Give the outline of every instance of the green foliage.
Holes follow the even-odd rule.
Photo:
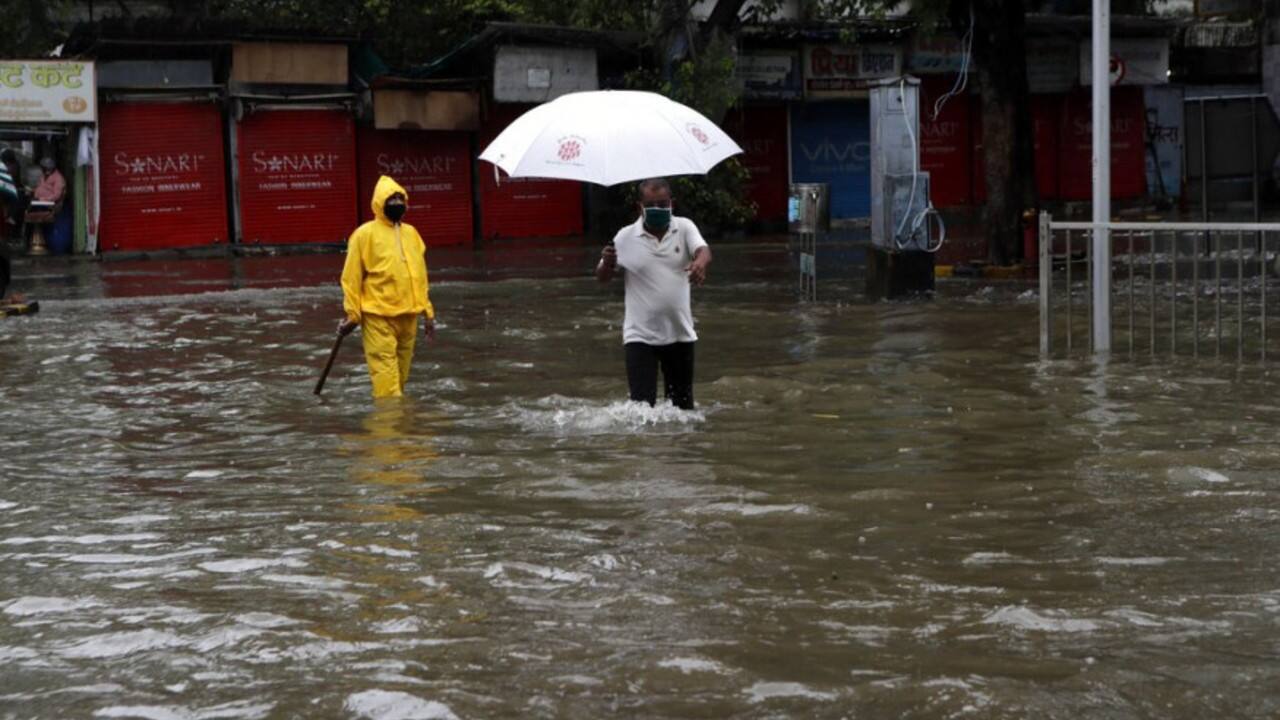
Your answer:
[[[393,66],[404,67],[428,62],[449,51],[491,21],[512,21],[583,28],[636,31],[646,29],[653,0],[429,0],[213,0],[219,4],[209,10],[222,18],[242,21],[263,29],[305,28],[334,35],[353,36],[370,40],[381,57]]]
[[[35,58],[46,57],[64,38],[65,18],[70,8],[69,0],[11,0],[3,14],[3,30],[0,34],[0,58]]]

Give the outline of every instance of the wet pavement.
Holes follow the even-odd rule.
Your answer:
[[[718,249],[710,285],[694,293],[700,332],[695,412],[624,403],[620,287],[600,288],[588,276],[594,248],[544,249],[523,259],[432,254],[432,296],[442,320],[438,343],[419,347],[407,403],[373,405],[357,342],[348,341],[322,400],[310,394],[339,313],[338,256],[19,264],[19,285],[42,302],[41,314],[0,323],[0,717],[227,718],[326,717],[417,718],[783,717],[1046,718],[1271,718],[1280,715],[1280,497],[1277,382],[1267,371],[1212,364],[1042,362],[1037,355],[1037,307],[1025,284],[944,283],[934,303],[798,304],[784,247],[769,244]]]

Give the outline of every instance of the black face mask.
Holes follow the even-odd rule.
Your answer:
[[[399,223],[406,211],[406,206],[403,204],[388,204],[384,206],[384,212],[388,219],[393,223]]]

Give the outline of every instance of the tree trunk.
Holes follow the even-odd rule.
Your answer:
[[[1008,265],[1022,258],[1022,213],[1037,204],[1038,196],[1034,167],[1034,140],[1030,104],[1030,93],[1026,74],[1025,5],[1021,0],[975,0],[972,6],[974,23],[973,60],[979,69],[983,121],[984,171],[987,194],[984,218],[988,239],[988,258],[993,264]],[[952,2],[950,16],[953,25],[961,35],[970,23],[969,3]]]

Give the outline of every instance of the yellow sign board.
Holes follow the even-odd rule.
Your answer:
[[[96,76],[93,62],[73,60],[0,60],[0,123],[25,123],[66,122],[91,123],[96,121]]]

